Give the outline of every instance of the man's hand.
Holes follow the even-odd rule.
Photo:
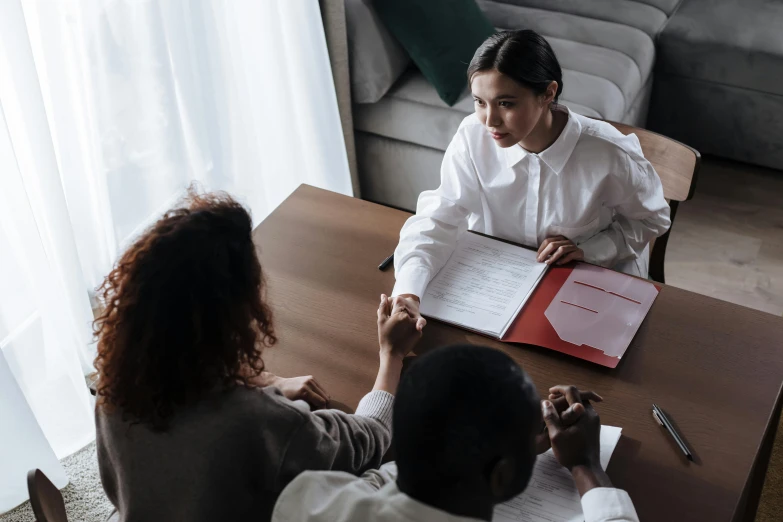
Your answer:
[[[412,318],[416,320],[416,327],[420,332],[426,325],[426,320],[421,315],[419,309],[420,303],[420,299],[418,296],[411,294],[401,294],[401,295],[394,297],[395,301],[395,312],[398,306],[402,309],[405,309]]]
[[[303,400],[309,404],[313,409],[318,409],[326,407],[330,398],[324,389],[316,380],[313,376],[305,376],[290,378],[279,377],[264,371],[263,386],[273,386],[279,389],[286,398],[290,400]]]
[[[600,469],[600,419],[590,403],[582,398],[580,391],[575,386],[556,386],[550,389],[550,400],[542,401],[542,412],[553,451],[559,463],[570,470],[577,466],[583,466]],[[558,401],[562,402],[563,397],[569,406],[563,413],[573,412],[564,419],[554,404]]]
[[[584,253],[582,249],[578,248],[574,242],[562,236],[557,236],[545,239],[538,249],[537,262],[544,262],[549,265],[553,264],[562,265],[572,261],[580,260],[584,260]]]
[[[412,315],[404,298],[398,297],[390,299],[385,295],[381,295],[380,303],[377,314],[378,334],[381,358],[392,358],[401,360],[411,351],[422,335],[421,329],[417,327],[417,321]],[[418,313],[418,305],[415,312]]]
[[[563,425],[569,426],[578,421],[584,411],[584,405],[586,401],[602,402],[602,397],[594,392],[586,390],[576,390],[581,399],[581,403],[576,400],[572,393],[572,404],[570,404],[567,397],[559,392],[555,393],[550,393],[556,389],[560,390],[561,386],[550,390],[549,400],[554,406],[560,418]],[[548,429],[545,423],[543,423],[541,432],[536,437],[536,444],[537,454],[541,454],[547,451],[551,446]],[[580,407],[576,406],[580,403]]]

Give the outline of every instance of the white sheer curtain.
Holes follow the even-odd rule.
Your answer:
[[[197,180],[204,188],[227,190],[249,206],[258,223],[302,182],[351,195],[352,189],[332,78],[317,0],[1,0],[0,11],[0,348],[51,447],[60,459],[93,439],[92,406],[82,376],[92,370],[90,293],[110,269],[120,250]],[[0,410],[0,426],[9,423]]]
[[[352,191],[318,2],[311,0],[22,0],[42,83],[65,191],[88,284],[96,285],[124,242],[176,199],[192,179],[209,188],[228,190],[248,203],[258,222],[302,182],[348,194]]]

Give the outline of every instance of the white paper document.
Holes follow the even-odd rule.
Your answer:
[[[437,319],[500,338],[513,321],[546,271],[547,265],[535,261],[537,252],[472,233],[466,233],[459,241],[454,252],[446,264],[431,281],[422,299],[421,310],[422,315]]]
[[[530,482],[524,492],[510,501],[496,506],[492,522],[584,522],[579,493],[569,471],[558,463],[551,449],[538,457]],[[622,428],[602,425],[600,437],[601,449],[600,453],[601,465],[605,470],[620,438]]]

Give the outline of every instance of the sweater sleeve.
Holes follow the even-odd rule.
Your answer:
[[[280,491],[301,472],[308,470],[326,470],[345,471],[356,475],[368,469],[380,467],[382,458],[391,445],[390,413],[393,402],[393,396],[385,392],[372,392],[362,399],[356,414],[352,415],[338,410],[322,410],[311,413],[302,413],[302,421],[299,427],[294,431],[284,452],[276,484],[276,490]]]
[[[395,482],[398,475],[398,472],[396,462],[392,461],[385,464],[377,469],[371,469],[365,472],[360,478],[365,482],[367,486],[373,490],[378,491],[391,482]]]

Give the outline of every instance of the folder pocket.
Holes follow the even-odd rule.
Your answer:
[[[561,340],[580,346],[587,346],[600,350],[609,357],[622,357],[652,305],[658,294],[657,288],[647,281],[584,263],[578,263],[549,305],[544,314]]]

